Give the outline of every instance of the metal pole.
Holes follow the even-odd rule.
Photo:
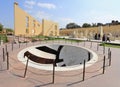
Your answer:
[[[9,70],[9,55],[7,51],[7,70]]]
[[[86,61],[84,59],[83,71],[83,82],[85,79],[85,67]]]
[[[54,85],[55,75],[55,60],[53,63],[53,75],[52,82]]]
[[[90,59],[90,52],[88,52],[88,62]]]
[[[110,57],[110,48],[108,48],[108,60]]]
[[[12,45],[12,52],[13,50],[13,41],[11,45]]]
[[[105,57],[104,55],[103,66],[103,75],[105,72]]]
[[[99,51],[99,44],[97,42],[97,51]]]
[[[0,38],[0,46],[1,44],[1,36]]]
[[[4,47],[3,49],[3,63],[5,60],[5,56],[4,53],[5,55],[4,51]]]
[[[110,50],[109,57],[109,66],[111,66],[111,52]]]
[[[103,43],[103,54],[105,54],[105,43]]]
[[[24,77],[25,79],[26,75],[28,66],[29,59],[27,59],[26,68],[25,67]]]
[[[18,37],[19,49],[20,47],[19,35]]]
[[[6,53],[7,55],[7,44],[5,45]]]

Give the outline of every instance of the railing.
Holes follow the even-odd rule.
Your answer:
[[[52,76],[52,80],[51,83],[55,83],[55,78],[64,77],[62,78],[69,77],[73,77],[77,76],[78,77],[79,75],[80,79],[80,82],[85,80],[88,79],[88,75],[92,77],[95,77],[91,74],[96,73],[98,73],[98,75],[104,74],[106,70],[107,67],[110,66],[111,66],[112,59],[111,54],[112,53],[110,48],[109,47],[107,52],[105,45],[104,47],[103,45],[103,48],[99,46],[99,43],[85,41],[79,42],[74,42],[71,40],[69,40],[69,41],[65,39],[66,40],[56,40],[46,41],[48,40],[44,41],[38,41],[33,44],[33,42],[31,43],[32,42],[22,43],[16,43],[18,44],[13,43],[2,45],[0,46],[1,50],[0,59],[1,57],[0,62],[0,71],[5,70],[9,70],[9,72],[13,73],[15,72],[10,69],[12,69],[19,72],[19,71],[25,72],[23,73],[25,74],[20,76],[25,78],[28,71],[29,72],[33,74],[33,75],[37,75],[37,76],[41,75],[46,76],[50,76],[50,75]],[[26,62],[26,66],[22,65],[21,66],[17,66],[15,65],[20,64],[21,61],[20,61],[15,58],[12,54],[14,54],[15,51],[18,50],[34,45],[41,44],[45,44],[48,43],[59,43],[59,44],[61,43],[75,45],[80,46],[78,45],[84,46],[89,48],[93,48],[93,45],[95,49],[94,50],[96,49],[96,52],[104,51],[100,54],[105,56],[101,56],[103,57],[95,63],[95,67],[98,67],[96,68],[92,68],[94,65],[88,68],[86,68],[86,62],[84,59],[83,70],[81,70],[81,69],[74,73],[67,74],[67,72],[65,72],[61,74],[57,72],[55,72],[55,63],[53,60],[53,71],[47,71],[46,73],[42,73],[41,70],[36,70],[40,72],[37,72],[33,70],[31,69],[33,68],[28,67],[28,63],[31,61],[27,60],[21,62]],[[88,57],[90,60],[90,55],[88,52]],[[73,84],[75,83],[72,83],[72,84],[68,84],[69,86]],[[92,44],[94,43],[95,45]]]

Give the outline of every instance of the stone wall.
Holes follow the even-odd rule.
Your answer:
[[[68,36],[77,38],[86,37],[87,39],[87,37],[91,38],[95,38],[94,37],[97,32],[97,34],[101,34],[101,36],[104,34],[110,34],[111,35],[111,39],[115,39],[114,38],[118,39],[120,36],[120,25],[112,25],[110,26],[102,26],[103,31],[102,29],[102,31],[100,30],[101,28],[100,27],[96,27],[84,28],[70,29],[66,29],[60,30],[60,36]]]

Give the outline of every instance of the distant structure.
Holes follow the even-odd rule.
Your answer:
[[[119,40],[120,34],[120,22],[116,21],[113,20],[111,23],[107,23],[99,26],[98,27],[94,27],[82,28],[66,29],[61,29],[60,32],[60,36],[68,36],[74,38],[84,38],[95,39],[96,36],[98,38],[99,36],[99,39],[103,39],[102,38],[104,34],[108,35],[109,34],[110,35],[112,40],[115,40],[113,39],[118,38]]]
[[[14,5],[14,27],[15,35],[18,36],[22,35],[29,36],[41,35],[46,36],[59,36],[59,30],[58,23],[53,22],[48,20],[43,19],[42,22],[43,23],[41,23],[35,19],[19,7],[17,2],[15,2]]]
[[[115,25],[120,25],[120,22],[117,20],[112,20],[112,22],[111,23],[107,23],[104,25],[110,25],[108,26]]]

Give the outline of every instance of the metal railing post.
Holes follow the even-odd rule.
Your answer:
[[[13,41],[11,45],[12,45],[12,52],[13,50]]]
[[[53,63],[53,73],[52,77],[53,75],[52,80],[53,85],[54,84],[55,76],[55,60]]]
[[[85,67],[86,61],[84,59],[83,70],[83,82],[85,79]]]
[[[105,54],[105,42],[103,45],[103,54]]]
[[[24,74],[24,79],[26,76],[28,65],[29,59],[27,59],[27,61]]]
[[[4,47],[3,50],[3,63],[5,60],[5,56]]]
[[[7,51],[7,70],[9,70],[9,53]]]
[[[110,50],[109,57],[109,66],[111,66],[111,52]]]
[[[97,42],[97,51],[99,51],[99,44]]]
[[[89,56],[91,55],[89,51],[88,54],[88,61],[89,61],[91,57]]]
[[[105,72],[105,59],[106,59],[104,55],[103,66],[103,75]]]
[[[8,51],[7,50],[7,43],[5,46],[6,53],[6,55]]]

